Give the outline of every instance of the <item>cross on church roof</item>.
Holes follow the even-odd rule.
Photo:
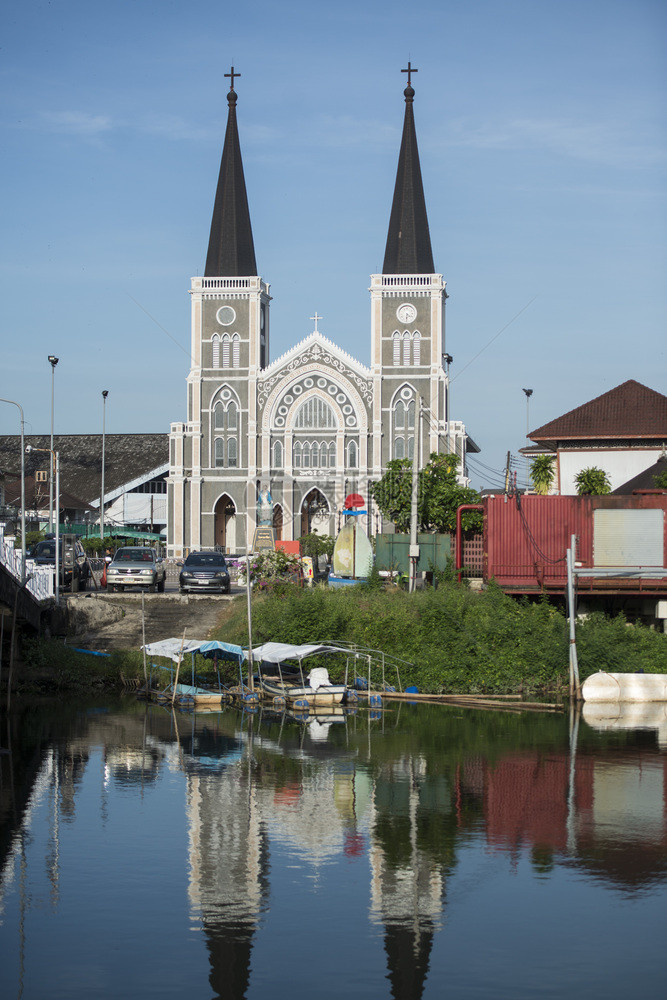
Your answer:
[[[323,317],[317,314],[317,312],[316,311],[315,315],[309,318],[315,322],[315,332],[319,332],[318,329],[318,321],[322,319]]]
[[[230,89],[233,90],[234,88],[234,81],[235,77],[239,77],[242,75],[235,72],[233,65],[232,65],[230,73],[225,73],[224,76],[226,78],[231,78]]]
[[[401,72],[404,72],[408,74],[408,87],[412,86],[411,85],[411,74],[418,72],[418,69],[412,67],[410,61],[408,61],[408,66],[406,69],[402,69]]]

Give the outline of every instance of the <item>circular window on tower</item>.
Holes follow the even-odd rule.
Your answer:
[[[226,326],[231,325],[236,320],[236,312],[230,305],[226,305],[219,308],[216,314],[216,318],[219,324]]]

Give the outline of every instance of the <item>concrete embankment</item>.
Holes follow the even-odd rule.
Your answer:
[[[144,594],[142,614],[142,596],[137,594],[87,594],[67,595],[63,600],[66,604],[68,644],[99,651],[140,648],[145,630],[145,642],[151,642],[182,635],[185,628],[188,638],[208,638],[228,610],[229,597],[223,596],[208,597],[161,594]]]

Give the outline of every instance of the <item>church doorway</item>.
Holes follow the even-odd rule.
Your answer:
[[[283,512],[282,508],[279,504],[275,504],[273,512],[273,520],[274,536],[276,541],[282,540],[283,536]]]
[[[329,535],[329,503],[319,489],[315,488],[306,494],[302,503],[301,512],[301,537],[314,531],[321,535]]]
[[[217,502],[214,511],[215,532],[214,537],[215,548],[227,554],[236,550],[236,509],[232,500],[227,494],[223,494]]]

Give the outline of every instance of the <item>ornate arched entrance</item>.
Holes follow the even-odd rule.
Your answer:
[[[303,500],[301,510],[301,536],[309,534],[315,529],[321,534],[328,534],[328,516],[330,512],[328,501],[319,489],[314,488],[306,494]]]
[[[217,502],[214,511],[214,543],[216,548],[226,553],[235,550],[236,546],[236,509],[232,500],[227,494],[223,494]]]

